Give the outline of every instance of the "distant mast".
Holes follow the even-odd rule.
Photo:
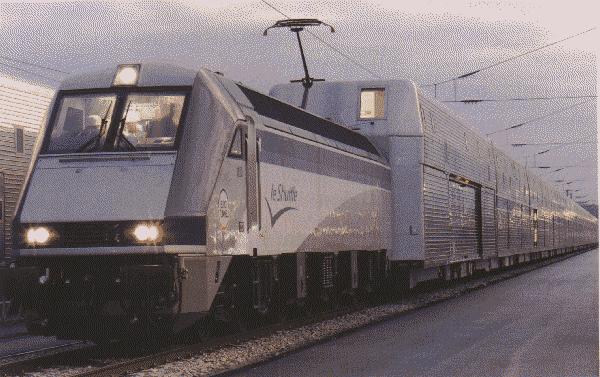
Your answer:
[[[335,32],[334,28],[330,25],[323,22],[317,19],[286,19],[284,20],[279,20],[273,25],[264,30],[263,35],[266,36],[269,29],[282,27],[286,27],[296,34],[297,39],[301,55],[305,75],[302,79],[292,80],[289,82],[301,82],[304,88],[302,102],[300,107],[305,110],[309,91],[315,81],[324,81],[326,80],[311,77],[308,70],[306,59],[300,36],[300,32],[304,30],[305,27],[310,26],[317,26],[324,25],[330,28],[331,33]]]

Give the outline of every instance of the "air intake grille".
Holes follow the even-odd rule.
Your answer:
[[[334,270],[334,259],[333,255],[327,255],[323,257],[322,263],[322,267],[321,282],[323,288],[332,288],[334,284],[334,278],[333,280]]]

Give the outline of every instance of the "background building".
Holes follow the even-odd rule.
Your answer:
[[[579,203],[581,206],[591,214],[597,218],[598,218],[598,205],[596,204]]]
[[[6,264],[11,258],[11,222],[20,191],[24,181],[39,130],[42,125],[54,91],[48,87],[28,81],[0,71],[0,265]]]

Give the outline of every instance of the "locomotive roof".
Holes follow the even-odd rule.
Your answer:
[[[152,62],[140,64],[139,80],[136,86],[140,87],[171,86],[191,86],[199,70],[193,70],[166,63],[155,63]],[[63,80],[58,90],[71,90],[86,89],[109,88],[113,86],[113,81],[118,68],[116,64],[113,65],[82,70],[72,73]]]
[[[364,136],[342,125],[333,122],[320,116],[286,103],[276,98],[266,95],[242,85],[238,83],[238,86],[249,101],[256,112],[267,117],[304,130],[358,149],[374,156],[379,157],[379,153],[370,141]]]

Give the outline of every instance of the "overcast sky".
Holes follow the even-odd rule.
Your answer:
[[[283,30],[272,30],[266,38],[261,32],[283,16],[260,0],[245,0],[161,2],[0,1],[0,55],[69,72],[86,66],[150,60],[160,60],[191,67],[207,67],[266,92],[274,84],[301,77],[302,69],[297,46],[292,34]],[[436,82],[463,74],[597,26],[598,1],[491,1],[484,0],[422,1],[308,1],[266,0],[290,17],[318,18],[333,25],[337,31],[332,35],[326,28],[312,29],[315,34],[351,58],[354,63],[306,33],[304,41],[311,75],[329,80],[347,80],[381,78],[408,78],[420,84]],[[456,82],[456,98],[501,98],[596,94],[598,29],[578,37]],[[494,143],[525,162],[525,156],[551,149],[535,158],[538,166],[579,166],[554,173],[537,169],[553,180],[584,180],[569,185],[597,204],[597,148],[596,144],[546,145],[513,148],[510,143],[590,142],[597,140],[596,99],[584,104],[510,131],[490,136]],[[534,119],[585,100],[580,98],[545,101],[500,102],[473,104],[448,104],[485,133]],[[61,74],[4,60],[0,56],[0,70],[5,73],[23,75],[52,85],[56,82],[6,67],[7,64],[60,80]],[[454,100],[455,86],[450,83],[438,87],[438,98]],[[526,162],[533,164],[531,155]]]

